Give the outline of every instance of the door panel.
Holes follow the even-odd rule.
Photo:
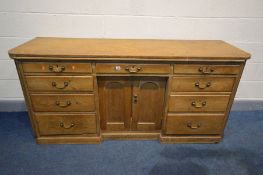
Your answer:
[[[112,131],[117,131],[130,130],[131,112],[131,81],[129,77],[98,77],[99,96],[100,116],[101,120],[100,122],[102,131],[103,130]]]
[[[161,120],[163,116],[164,103],[166,80],[166,78],[160,77],[136,77],[133,81],[133,87],[132,112],[133,110],[132,117],[132,130],[141,131],[149,131],[160,130],[161,128]]]

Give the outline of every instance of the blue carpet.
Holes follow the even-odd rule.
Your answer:
[[[106,141],[99,145],[37,145],[34,140],[26,112],[14,113],[0,113],[0,175],[62,175],[83,175],[87,174],[102,175],[106,174],[123,175],[144,175],[144,174],[157,175],[167,174],[182,175],[263,175],[263,111],[249,111],[245,112],[232,112],[225,133],[225,138],[220,144],[181,144],[167,145],[161,144],[157,141]]]

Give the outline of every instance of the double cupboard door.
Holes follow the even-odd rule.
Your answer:
[[[164,109],[165,95],[166,83],[167,79],[164,77],[139,77],[116,76],[112,77],[98,77],[99,98],[100,116],[100,126],[103,131],[155,131],[161,129],[161,121],[163,117]]]

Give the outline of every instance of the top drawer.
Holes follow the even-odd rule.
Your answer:
[[[238,65],[212,65],[194,64],[175,64],[174,67],[174,73],[179,74],[213,74],[239,74],[240,72],[241,67]]]
[[[116,74],[120,73],[125,74],[129,73],[133,74],[137,73],[148,74],[154,73],[163,74],[169,74],[170,72],[170,65],[168,64],[127,64],[109,63],[100,63],[96,64],[96,72],[99,73],[109,73]]]
[[[72,63],[54,62],[44,62],[42,63],[38,62],[36,63],[32,62],[28,62],[26,63],[22,63],[23,71],[29,73],[33,72],[44,73],[90,73],[92,72],[92,68],[90,63]]]

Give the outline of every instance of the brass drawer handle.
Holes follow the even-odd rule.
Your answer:
[[[193,124],[192,122],[188,122],[187,124],[187,128],[188,127],[191,129],[197,129],[201,127],[201,123],[195,123]]]
[[[56,72],[56,73],[65,71],[65,66],[55,65],[51,65],[50,64],[49,69],[51,72]]]
[[[69,101],[64,102],[56,101],[56,105],[60,107],[65,107],[63,108],[70,106],[71,104],[71,102]]]
[[[62,86],[60,86],[57,84],[58,83],[53,81],[52,84],[52,86],[58,89],[62,89],[66,88],[69,84],[68,82],[64,82]]]
[[[197,87],[200,89],[204,89],[211,86],[211,82],[204,83],[196,82],[195,85]]]
[[[138,96],[136,94],[134,95],[133,96],[133,103],[136,104],[137,104],[138,100]]]
[[[136,66],[127,66],[126,65],[125,70],[131,73],[136,73],[142,70],[142,68],[135,65]]]
[[[206,106],[206,101],[202,102],[194,102],[196,101],[192,102],[192,106],[196,108],[201,108],[205,106]]]
[[[208,66],[204,66],[206,67],[200,67],[198,71],[204,74],[210,74],[215,71],[214,70],[214,69]]]
[[[68,126],[64,126],[66,125],[62,122],[60,122],[60,127],[64,128],[65,129],[69,129],[75,126],[75,125],[76,124],[72,123]]]

